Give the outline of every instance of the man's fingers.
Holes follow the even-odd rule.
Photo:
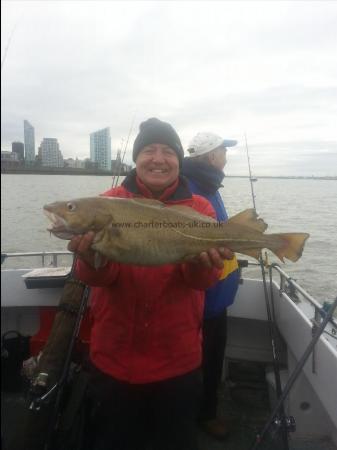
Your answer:
[[[89,232],[85,234],[84,234],[78,244],[77,251],[78,253],[82,254],[87,252],[90,248],[94,237],[94,233],[93,232]]]
[[[79,257],[84,260],[91,264],[94,259],[94,251],[90,249],[94,238],[94,232],[89,232],[83,235],[79,235],[72,238],[68,245],[68,250],[75,253]]]
[[[212,267],[212,265],[211,261],[207,252],[202,252],[199,256],[199,260],[205,267],[210,268]]]
[[[218,269],[222,269],[224,266],[223,259],[220,253],[217,249],[216,249],[213,248],[208,251],[208,255],[210,259],[212,265],[218,268]]]
[[[187,256],[185,259],[186,262],[196,264],[200,263],[200,259],[199,255],[195,255],[191,256]]]
[[[219,269],[223,269],[224,265],[224,259],[229,260],[233,258],[234,254],[231,250],[225,247],[217,248],[212,248],[199,254],[198,256],[190,257],[187,258],[187,261],[194,263],[198,263],[208,268],[215,267]]]
[[[229,259],[229,260],[233,258],[234,256],[234,254],[229,248],[225,247],[220,247],[218,250],[220,254],[223,259]]]
[[[80,241],[81,240],[81,236],[74,236],[69,242],[67,246],[68,250],[72,252],[76,252]]]
[[[224,264],[222,259],[219,253],[215,248],[211,249],[206,252],[202,252],[199,256],[199,262],[208,268],[217,267],[218,269],[222,269]]]

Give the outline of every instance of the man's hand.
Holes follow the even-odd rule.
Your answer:
[[[191,258],[189,261],[193,263],[198,263],[208,268],[217,267],[215,268],[222,269],[224,265],[223,259],[231,260],[234,256],[234,253],[229,249],[225,247],[222,247],[218,249],[212,248],[207,251],[208,252],[203,252],[199,255]]]
[[[96,252],[90,248],[92,244],[95,236],[94,232],[90,231],[85,234],[76,236],[70,240],[68,246],[68,250],[75,253],[78,257],[78,258],[82,260],[94,268],[98,268]],[[103,267],[107,263],[107,259],[105,257],[101,256],[99,267]]]

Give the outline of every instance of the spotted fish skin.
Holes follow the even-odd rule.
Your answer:
[[[227,247],[235,252],[258,258],[261,250],[265,248],[269,249],[283,261],[284,257],[295,262],[301,257],[305,242],[310,235],[306,233],[292,233],[266,234],[267,225],[256,213],[253,209],[248,209],[234,216],[225,223],[220,223],[197,212],[193,209],[182,205],[166,205],[156,200],[146,199],[126,199],[107,197],[90,197],[52,203],[44,206],[44,212],[52,222],[49,231],[61,239],[71,239],[73,236],[91,231],[96,232],[92,248],[112,261],[130,264],[148,265],[152,266],[171,263],[180,263],[211,248]]]

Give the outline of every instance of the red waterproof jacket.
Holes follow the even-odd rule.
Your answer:
[[[85,283],[92,287],[90,303],[93,320],[90,342],[90,357],[94,365],[107,374],[117,379],[133,383],[147,383],[161,380],[185,374],[201,365],[201,332],[204,304],[204,290],[212,285],[218,280],[219,270],[214,268],[208,269],[196,264],[172,264],[153,267],[129,265],[109,262],[104,268],[96,270],[78,259],[77,268],[77,275]],[[180,179],[173,187],[168,188],[160,200],[168,204],[183,204],[193,208],[204,215],[215,216],[214,210],[208,201],[201,197],[190,194],[184,180]],[[120,187],[108,191],[102,195],[128,198],[139,196],[152,196],[132,173]]]

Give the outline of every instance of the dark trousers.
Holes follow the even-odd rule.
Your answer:
[[[92,403],[93,411],[89,425],[90,433],[87,438],[86,450],[197,450],[196,416],[200,407],[201,377],[199,369],[184,375],[154,383],[134,385],[116,380],[95,368],[91,370],[93,375],[90,383],[88,396]]]
[[[201,421],[213,419],[216,417],[218,401],[218,390],[221,380],[227,335],[227,310],[225,309],[223,313],[213,318],[205,319],[203,325],[203,362],[202,366],[203,382],[203,386],[202,401],[200,419]]]

